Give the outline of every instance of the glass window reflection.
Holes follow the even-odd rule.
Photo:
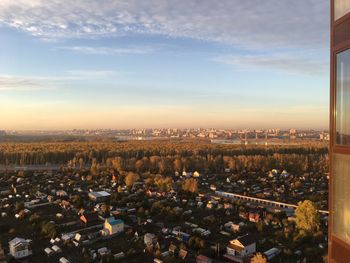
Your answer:
[[[335,236],[350,244],[350,180],[350,155],[336,154],[334,155],[333,188],[333,232]]]
[[[350,145],[350,50],[346,50],[346,51],[339,53],[336,58],[337,62],[336,73],[336,144]]]

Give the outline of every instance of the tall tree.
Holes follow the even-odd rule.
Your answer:
[[[127,187],[131,188],[135,182],[139,179],[139,175],[135,173],[131,172],[129,172],[125,178],[125,183]]]
[[[319,229],[319,216],[316,205],[312,201],[308,200],[306,200],[298,203],[298,206],[295,211],[296,219],[296,225],[298,229],[307,232],[305,233],[310,233]]]

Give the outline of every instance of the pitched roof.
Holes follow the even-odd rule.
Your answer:
[[[90,195],[96,197],[94,198],[103,197],[107,197],[111,195],[107,192],[105,191],[98,191],[96,192],[91,192],[89,193]]]
[[[256,242],[254,237],[252,236],[254,235],[248,234],[247,235],[237,238],[238,241],[244,246],[248,246]]]
[[[243,247],[235,245],[230,243],[230,244],[227,245],[227,247],[236,251],[242,252],[244,249]]]
[[[188,253],[186,250],[182,249],[180,249],[179,253],[179,257],[184,260],[186,257]]]
[[[19,238],[17,237],[15,238],[10,241],[9,240],[9,245],[16,246],[19,244],[24,243],[28,243],[28,241],[22,238]]]
[[[124,222],[120,219],[111,219],[113,220],[108,220],[109,224],[112,225],[116,225],[121,224]]]

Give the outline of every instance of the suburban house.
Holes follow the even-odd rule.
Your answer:
[[[90,199],[91,200],[96,203],[100,203],[109,201],[110,197],[110,194],[108,192],[104,191],[100,191],[96,192],[90,192],[88,195]]]
[[[67,197],[68,195],[66,191],[62,190],[58,190],[56,193],[56,196],[61,197]]]
[[[200,177],[200,173],[198,171],[194,171],[196,172],[193,172],[192,176],[195,177]]]
[[[30,244],[30,240],[24,240],[26,239],[16,237],[9,242],[9,247],[10,253],[15,259],[19,259],[32,255],[32,252]]]
[[[151,233],[146,233],[144,236],[144,242],[146,246],[152,246],[156,244],[158,239],[156,238],[158,237]]]
[[[116,219],[113,217],[106,219],[104,223],[104,228],[101,230],[103,235],[105,236],[112,235],[123,232],[124,230],[124,222],[120,219]]]
[[[249,234],[246,235],[230,241],[228,246],[227,247],[227,253],[228,255],[245,257],[251,254],[256,252],[256,242],[253,236]]]
[[[192,173],[190,172],[183,171],[182,174],[183,177],[187,177],[188,178],[192,176]]]
[[[252,222],[256,223],[260,221],[261,220],[260,215],[259,213],[255,212],[250,212],[249,215],[249,221]]]

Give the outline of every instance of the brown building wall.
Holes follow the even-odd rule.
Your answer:
[[[336,100],[335,96],[336,86],[336,54],[345,50],[350,49],[350,13],[349,13],[335,21],[334,20],[334,4],[335,0],[331,0],[331,41],[330,46],[331,46],[330,85],[330,133],[331,137],[330,142],[330,168],[329,197],[329,208],[330,212],[329,225],[329,263],[350,263],[350,245],[338,238],[334,236],[333,231],[333,189],[334,172],[333,171],[334,166],[333,161],[334,154],[345,154],[350,155],[350,146],[345,146],[335,145],[335,106]]]

